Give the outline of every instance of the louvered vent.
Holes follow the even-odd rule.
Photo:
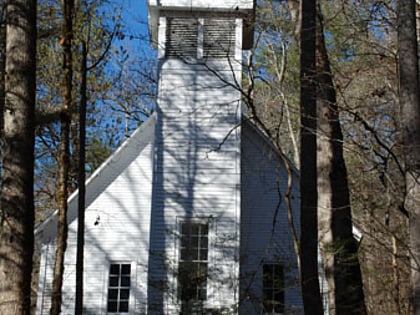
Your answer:
[[[196,58],[197,56],[198,23],[197,19],[189,18],[167,18],[166,41],[166,49],[165,53],[166,57],[191,57]]]
[[[212,18],[210,19],[206,19],[204,24],[203,31],[203,58],[220,58],[233,57],[235,50],[235,20],[231,18]]]

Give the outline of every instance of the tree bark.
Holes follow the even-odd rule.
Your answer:
[[[87,95],[87,43],[82,40],[82,55],[81,72],[82,78],[80,88],[79,126],[79,142],[78,188],[79,186],[78,195],[78,219],[77,242],[77,252],[76,275],[76,292],[75,315],[83,313],[83,297],[84,285],[83,281],[84,263],[84,239],[85,225],[85,197],[86,193],[85,180],[85,169],[86,121]]]
[[[416,31],[415,0],[399,1],[398,4],[397,15],[398,23],[399,85],[399,98],[401,109],[401,124],[403,140],[403,145],[405,185],[405,193],[404,206],[409,215],[411,276],[412,282],[412,302],[415,315],[420,315],[420,108],[419,85],[418,45]]]
[[[33,192],[34,138],[34,125],[36,61],[36,0],[10,0],[7,5],[6,14],[6,38],[5,90],[4,131],[4,151],[1,196],[0,256],[0,315],[30,314],[30,305],[32,259],[34,244],[33,237],[34,215]]]
[[[300,59],[301,69],[300,78],[301,82],[300,101],[301,110],[300,157],[300,186],[301,204],[300,225],[301,229],[300,248],[300,252],[301,268],[300,272],[302,292],[305,314],[323,314],[322,302],[318,277],[318,259],[317,216],[316,161],[316,101],[315,68],[315,18],[316,8],[314,0],[303,0],[302,5],[301,50],[301,55]]]
[[[6,6],[4,1],[2,0],[0,6],[0,142],[2,138],[4,119],[3,115],[4,111],[5,89],[5,64],[6,50],[5,52],[6,46],[6,37],[5,12]]]
[[[317,148],[318,226],[319,242],[324,270],[328,286],[328,292],[329,314],[366,314],[361,273],[358,258],[358,244],[353,237],[352,226],[352,218],[349,193],[347,171],[343,155],[343,138],[339,118],[339,111],[324,36],[324,30],[320,8],[318,4],[317,13],[316,59],[317,71],[317,116],[318,120],[317,129]]]
[[[68,183],[70,164],[70,131],[72,104],[72,79],[73,75],[72,64],[72,35],[73,15],[74,5],[73,0],[64,0],[64,19],[61,43],[63,47],[63,67],[64,73],[62,85],[62,92],[63,102],[61,118],[61,131],[60,148],[59,167],[57,196],[58,210],[56,249],[52,295],[50,314],[57,315],[61,313],[62,295],[62,285],[63,281],[65,253],[67,245],[68,226],[67,225],[67,214],[68,206],[67,202],[68,196]]]

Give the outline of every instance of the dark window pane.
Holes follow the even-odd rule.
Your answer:
[[[128,300],[129,298],[129,289],[121,289],[120,292],[120,299],[123,300]]]
[[[129,302],[127,301],[122,301],[121,303],[120,301],[119,308],[119,312],[128,312],[129,310]]]
[[[120,265],[118,264],[111,264],[110,269],[110,274],[113,275],[119,275]]]
[[[198,248],[199,242],[199,237],[197,236],[193,236],[192,235],[191,240],[190,246],[194,248]]]
[[[199,229],[200,225],[196,224],[191,224],[191,235],[199,235]]]
[[[130,285],[130,276],[122,276],[121,279],[121,286],[124,287],[129,287]]]
[[[182,223],[181,229],[181,233],[182,235],[186,235],[189,234],[189,227],[190,225],[185,223],[183,225]]]
[[[264,264],[263,267],[263,304],[265,312],[276,312],[280,313],[284,312],[284,273],[282,265],[278,264]]]
[[[118,299],[118,289],[109,289],[108,292],[108,298],[109,300],[113,300]]]
[[[189,253],[189,257],[187,257],[191,260],[197,260],[198,258],[198,253],[197,249],[192,249]]]
[[[117,287],[119,284],[119,277],[116,277],[112,276],[111,278],[110,276],[109,282],[109,286],[112,287]]]
[[[187,259],[188,255],[187,257],[187,249],[185,248],[181,248],[181,253],[180,257],[182,261],[183,260]]]
[[[200,252],[200,260],[207,260],[207,253],[208,255],[207,249],[202,249]]]
[[[183,247],[187,247],[188,245],[188,238],[187,234],[183,234],[181,237],[181,242],[180,246]]]
[[[208,225],[206,224],[202,224],[201,227],[201,235],[206,236],[208,235]]]
[[[198,289],[198,294],[197,298],[202,300],[206,300],[207,296],[206,295],[207,292],[205,287],[203,288]]]
[[[117,312],[118,310],[117,305],[118,307],[118,303],[114,301],[109,301],[108,304],[108,312]]]
[[[131,266],[130,264],[123,264],[121,267],[121,274],[125,275],[129,275],[130,274]]]
[[[208,238],[206,237],[202,237],[200,240],[200,247],[203,248],[207,248],[208,246]]]

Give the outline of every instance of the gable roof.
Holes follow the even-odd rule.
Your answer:
[[[154,113],[134,131],[132,135],[123,142],[93,173],[86,181],[86,208],[98,197],[102,190],[111,184],[115,179],[126,167],[130,162],[134,160],[143,149],[149,144],[154,142],[156,119],[156,113]],[[35,235],[46,233],[50,235],[55,233],[57,220],[57,209],[35,228]],[[68,199],[69,206],[67,219],[69,223],[77,218],[77,204],[78,190],[75,190]]]
[[[155,128],[158,114],[154,113],[138,128],[137,128],[129,138],[123,142],[121,146],[116,149],[86,181],[86,208],[99,196],[101,192],[115,180],[127,166],[130,162],[134,160],[147,145],[154,142],[155,136]],[[35,235],[51,238],[55,236],[57,221],[57,214],[57,209],[35,228]],[[256,134],[257,138],[272,151],[274,155],[278,155],[278,151],[268,137],[247,117],[243,116],[242,123],[242,128],[247,128]],[[78,190],[75,190],[68,199],[69,206],[67,219],[68,224],[77,218],[77,204]],[[286,160],[291,170],[296,176],[299,172],[291,161],[287,159]],[[278,156],[276,157],[281,161],[282,159]]]

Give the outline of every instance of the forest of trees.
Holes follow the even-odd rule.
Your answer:
[[[307,315],[324,313],[319,290],[317,253],[320,249],[326,280],[330,287],[328,314],[420,314],[420,84],[419,80],[420,4],[413,0],[336,0],[332,1],[290,0],[258,0],[255,21],[255,47],[244,54],[244,102],[249,110],[248,114],[271,140],[282,156],[292,161],[301,172],[301,225],[305,227],[295,248],[299,257],[304,305]],[[68,195],[83,183],[85,174],[89,175],[123,140],[153,112],[156,88],[154,57],[144,32],[146,20],[127,23],[124,5],[118,1],[28,0],[0,1],[0,133],[1,137],[0,244],[0,314],[31,314],[32,278],[34,243],[34,227],[55,210],[59,210],[62,241],[57,241],[57,258],[65,252],[66,202]],[[60,314],[60,273],[62,262],[56,261],[52,314]]]

